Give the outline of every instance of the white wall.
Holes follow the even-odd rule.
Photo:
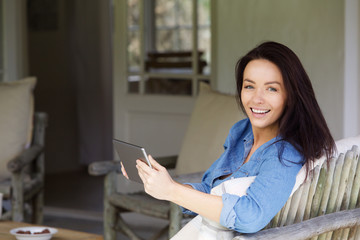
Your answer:
[[[344,118],[342,109],[344,102],[344,48],[345,2],[336,0],[274,0],[270,1],[254,0],[226,0],[225,2],[215,1],[215,22],[217,33],[214,40],[215,44],[215,54],[218,64],[216,70],[216,85],[219,90],[225,92],[234,92],[235,87],[234,72],[234,67],[238,58],[263,41],[271,40],[280,42],[290,47],[300,58],[311,79],[320,106],[335,139],[343,137]]]
[[[360,17],[360,5],[358,0],[346,0],[345,3],[345,59],[344,64],[345,68],[344,75],[344,108],[343,112],[344,120],[343,132],[345,137],[352,136],[360,133],[360,99],[359,95],[360,89],[360,72],[359,68],[360,64],[360,23],[359,25]]]

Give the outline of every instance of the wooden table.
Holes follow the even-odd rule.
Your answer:
[[[99,235],[76,231],[59,228],[55,228],[59,231],[55,234],[54,234],[51,240],[103,240],[103,237]],[[14,228],[29,226],[36,226],[31,224],[19,222],[5,221],[0,221],[0,239],[3,240],[16,240],[15,236],[10,234],[10,230]]]

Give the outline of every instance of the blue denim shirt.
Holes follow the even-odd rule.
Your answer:
[[[205,173],[201,183],[187,183],[195,189],[209,194],[212,188],[231,178],[239,178],[243,177],[256,176],[255,180],[250,186],[247,191],[247,195],[241,197],[226,193],[222,195],[223,206],[220,218],[220,224],[230,229],[244,233],[248,233],[257,232],[267,225],[270,221],[284,205],[288,199],[294,186],[297,174],[301,168],[303,163],[303,156],[290,144],[277,137],[264,144],[255,151],[248,162],[243,164],[253,144],[253,136],[251,124],[248,118],[238,122],[232,127],[224,145],[224,153],[212,165]],[[221,180],[220,176],[231,174],[228,178]],[[283,149],[281,159],[279,159],[279,149]],[[184,213],[195,214],[188,210],[184,209]]]

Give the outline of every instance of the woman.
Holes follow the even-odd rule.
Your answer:
[[[252,50],[239,60],[236,66],[237,96],[239,104],[248,118],[240,121],[232,127],[224,145],[224,152],[205,173],[201,183],[181,184],[174,181],[163,166],[159,165],[150,155],[153,170],[138,159],[137,167],[146,192],[157,199],[171,201],[183,207],[185,212],[197,214],[227,228],[243,233],[249,233],[258,231],[265,227],[268,223],[284,205],[289,197],[295,183],[296,175],[304,163],[307,170],[311,169],[314,160],[325,154],[329,159],[335,149],[335,144],[316,100],[310,80],[297,56],[287,46],[274,42],[265,42]],[[234,189],[243,187],[237,179],[244,179],[253,177],[246,187],[245,194],[223,192],[219,195],[210,194],[211,190],[228,182]]]

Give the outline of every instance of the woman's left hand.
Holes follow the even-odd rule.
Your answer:
[[[153,159],[150,154],[148,157],[152,167],[151,169],[147,164],[142,161],[138,159],[136,162],[136,166],[138,170],[139,175],[143,182],[145,191],[147,193],[155,198],[162,200],[170,200],[171,192],[172,188],[174,187],[175,183],[169,174],[165,167],[162,166]]]

